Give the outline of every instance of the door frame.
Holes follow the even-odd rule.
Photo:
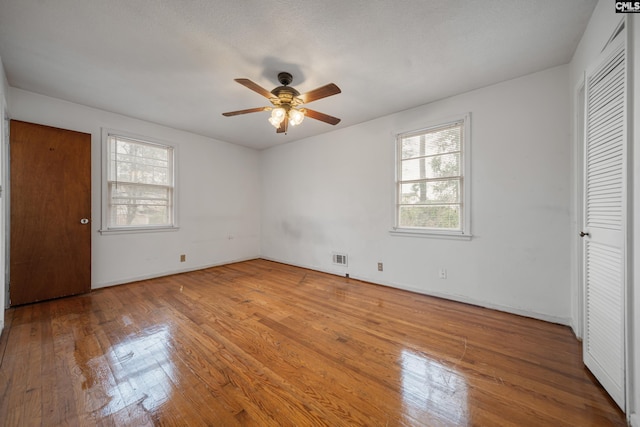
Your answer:
[[[0,323],[0,331],[4,322],[4,310],[10,307],[10,296],[9,291],[10,281],[9,274],[10,250],[10,185],[9,181],[10,173],[9,149],[10,133],[10,118],[7,111],[6,104],[4,101],[0,109],[2,124],[1,128],[3,133],[0,136],[0,185],[2,185],[0,203],[0,233],[2,237],[0,240],[0,270],[2,275],[0,281],[4,285],[0,287],[4,297],[1,301],[0,308],[3,316]]]
[[[629,277],[632,298],[628,303],[629,315],[627,320],[629,324],[629,333],[627,338],[631,344],[629,351],[629,366],[631,373],[628,380],[629,421],[631,426],[640,427],[640,327],[638,323],[640,319],[640,246],[640,221],[637,217],[640,213],[640,128],[634,124],[632,118],[640,113],[640,57],[637,53],[640,46],[640,26],[636,17],[627,20],[628,30],[630,34],[629,44],[632,58],[631,80],[632,80],[630,107],[631,159],[632,180],[631,185],[631,201],[629,215],[632,220],[630,237],[631,241]]]
[[[574,162],[575,172],[575,184],[574,188],[575,194],[575,226],[572,237],[574,238],[575,246],[575,251],[576,273],[574,289],[576,294],[573,299],[575,306],[573,313],[575,317],[573,327],[574,333],[581,342],[584,336],[584,313],[585,293],[583,251],[583,244],[582,239],[578,237],[580,232],[584,227],[584,153],[585,130],[586,89],[585,74],[583,71],[581,80],[574,90],[574,108],[575,114],[574,118],[575,152],[575,158]]]

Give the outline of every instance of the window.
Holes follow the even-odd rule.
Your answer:
[[[174,183],[174,147],[121,134],[105,132],[104,141],[104,153],[106,160],[106,176],[103,190],[106,195],[103,210],[103,231],[114,231],[154,229],[170,229],[176,227],[174,209],[175,188]]]
[[[460,236],[470,236],[469,223],[469,169],[468,160],[469,130],[469,115],[422,130],[404,133],[397,136],[396,219],[395,231],[407,233],[451,235]]]

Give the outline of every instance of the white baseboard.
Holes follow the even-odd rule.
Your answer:
[[[630,425],[633,427],[640,427],[640,414],[636,413],[634,413],[630,415]]]
[[[91,289],[93,290],[135,282],[145,280],[168,276],[193,271],[202,270],[208,268],[216,267],[260,258],[259,256],[250,257],[230,260],[223,261],[211,264],[192,266],[187,268],[172,270],[168,270],[163,272],[153,273],[147,275],[143,275],[124,278],[113,281],[98,283],[92,285]]]
[[[571,325],[571,318],[550,315],[531,311],[515,307],[505,306],[460,295],[449,294],[438,292],[427,291],[420,289],[392,282],[381,281],[366,277],[361,277],[350,274],[351,279],[359,280],[375,284],[404,290],[416,293],[454,301],[500,311],[517,315],[536,319],[567,326]],[[345,272],[333,270],[333,271],[324,269],[317,266],[296,264],[286,261],[262,256],[261,258],[267,260],[309,269],[339,276],[344,276]]]

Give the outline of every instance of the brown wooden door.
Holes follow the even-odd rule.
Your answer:
[[[83,133],[12,120],[10,130],[10,297],[11,306],[88,292],[91,284],[91,233],[90,223],[83,224],[82,219],[90,220],[91,202],[91,135]]]

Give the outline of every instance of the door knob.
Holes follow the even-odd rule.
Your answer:
[[[80,221],[81,224],[85,225],[89,223],[89,219],[86,218],[82,218]]]
[[[580,237],[584,237],[586,236],[590,237],[590,233],[588,232],[581,231],[580,233]]]

